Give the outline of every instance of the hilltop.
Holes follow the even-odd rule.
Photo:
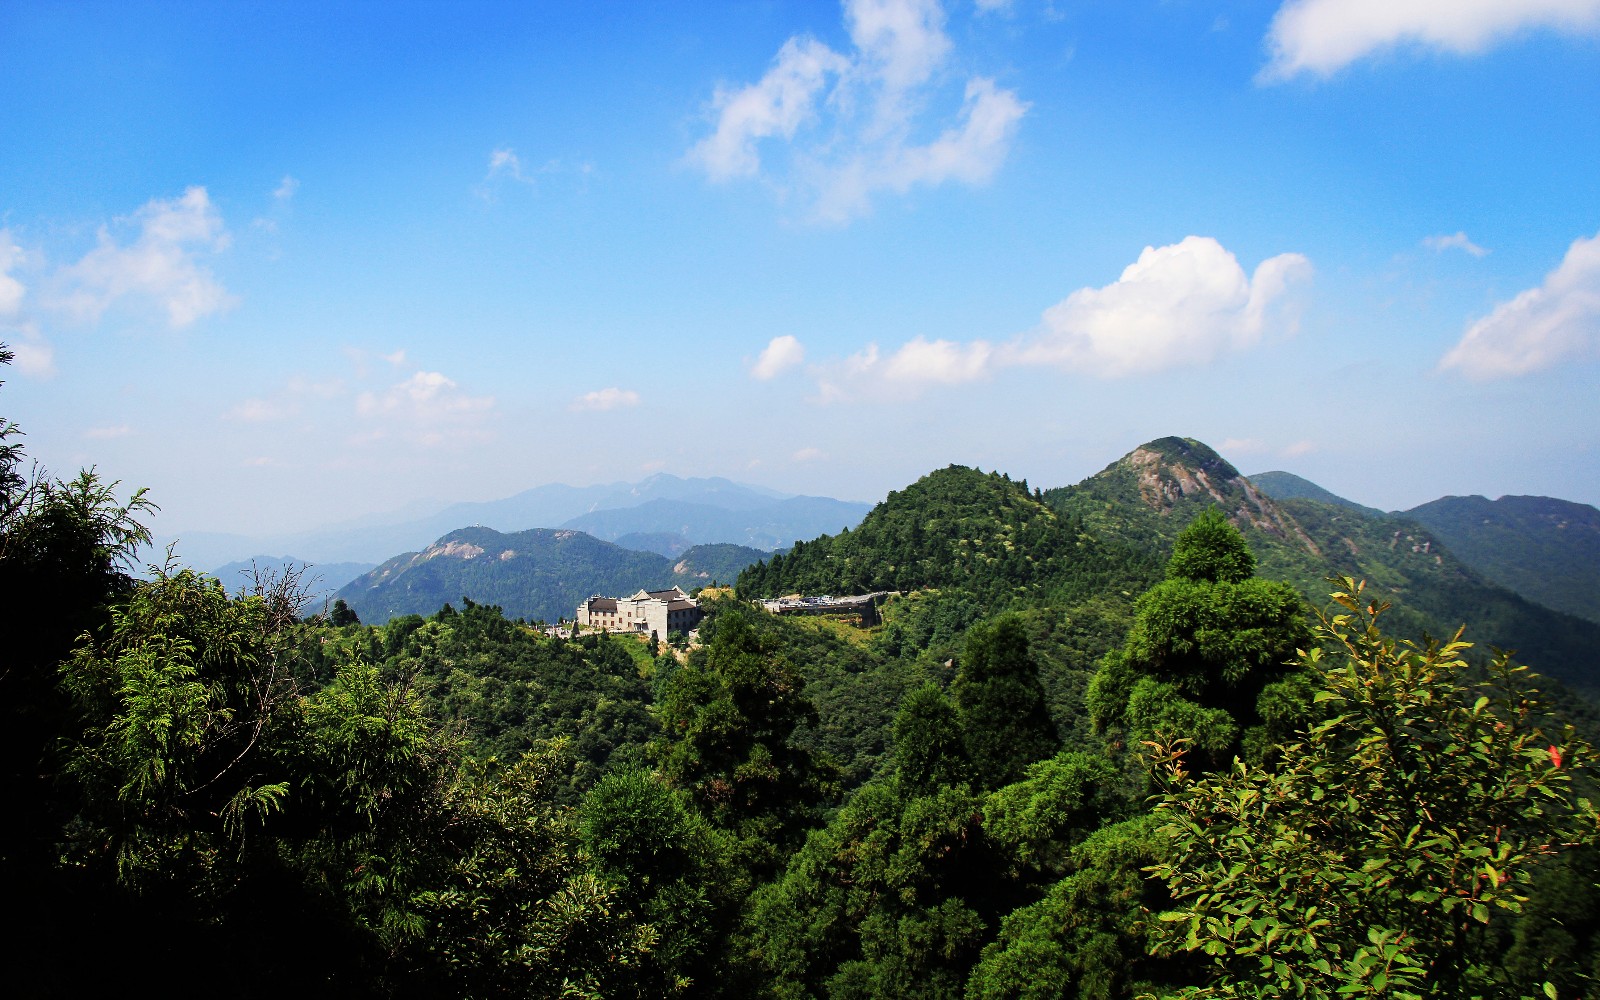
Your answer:
[[[1080,519],[1055,511],[1025,484],[1002,474],[951,465],[891,494],[865,517],[857,529],[796,544],[791,551],[745,570],[737,583],[742,596],[771,596],[791,592],[853,594],[883,590],[950,589],[968,592],[995,609],[1018,603],[1049,603],[1082,599],[1097,593],[1141,590],[1160,574],[1156,562],[1122,543],[1087,530]]]
[[[569,529],[541,529],[505,534],[481,526],[450,531],[425,549],[396,556],[346,585],[337,593],[365,622],[380,623],[404,614],[433,615],[443,604],[469,598],[477,603],[499,605],[508,616],[554,621],[571,616],[581,600],[598,593],[616,595],[677,584],[686,590],[733,578],[742,567],[764,555],[756,550],[727,544],[693,547],[674,560],[658,554],[627,549]]]
[[[1258,558],[1260,576],[1291,582],[1316,607],[1324,607],[1330,574],[1366,579],[1375,595],[1392,603],[1391,626],[1401,634],[1447,636],[1469,621],[1480,644],[1518,650],[1519,658],[1545,673],[1592,691],[1600,688],[1594,667],[1594,650],[1600,649],[1600,628],[1591,622],[1539,605],[1491,581],[1457,557],[1441,539],[1407,515],[1371,514],[1358,505],[1303,498],[1275,500],[1203,442],[1174,436],[1145,444],[1078,485],[1046,491],[1045,499],[1061,513],[1079,518],[1097,533],[1165,559],[1174,537],[1199,511],[1215,505],[1241,530]]]

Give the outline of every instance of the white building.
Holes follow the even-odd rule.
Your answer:
[[[678,588],[674,587],[667,590],[653,591],[641,590],[630,597],[616,598],[593,596],[577,607],[576,620],[584,627],[619,632],[654,633],[663,640],[671,632],[686,633],[698,625],[703,615],[698,603]]]

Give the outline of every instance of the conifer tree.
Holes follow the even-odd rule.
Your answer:
[[[970,630],[953,692],[959,710],[965,745],[980,784],[985,788],[995,788],[1020,779],[1028,764],[1052,756],[1060,743],[1050,719],[1022,620],[1012,613]]]
[[[1105,656],[1089,688],[1088,703],[1095,725],[1116,740],[1137,742],[1181,736],[1189,741],[1195,767],[1221,768],[1238,752],[1259,760],[1309,715],[1311,691],[1308,675],[1289,664],[1308,637],[1305,605],[1290,585],[1250,577],[1255,561],[1240,533],[1215,509],[1201,515],[1178,536],[1165,580],[1141,596],[1135,606],[1135,623],[1122,647]]]

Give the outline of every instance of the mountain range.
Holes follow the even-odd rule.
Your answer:
[[[433,615],[447,602],[471,601],[500,606],[508,616],[555,622],[574,615],[578,603],[597,593],[616,596],[677,585],[686,591],[717,582],[731,582],[744,567],[768,554],[759,550],[724,543],[692,547],[675,559],[655,553],[627,549],[571,529],[534,529],[508,534],[480,526],[453,530],[420,551],[397,555],[342,587],[337,593],[365,622],[381,624],[401,614]]]
[[[1146,443],[1079,484],[1035,493],[1003,476],[954,467],[936,472],[885,499],[854,530],[815,539],[749,568],[738,580],[739,591],[756,597],[802,589],[849,593],[878,589],[961,588],[995,611],[1010,606],[1070,606],[1090,594],[1131,596],[1155,581],[1178,533],[1203,509],[1219,507],[1242,532],[1258,559],[1258,575],[1294,584],[1314,608],[1325,608],[1333,574],[1367,580],[1372,596],[1390,603],[1389,625],[1398,635],[1448,637],[1465,623],[1480,651],[1493,646],[1517,650],[1519,660],[1590,694],[1600,693],[1594,650],[1600,649],[1600,624],[1543,605],[1508,588],[1457,556],[1441,538],[1411,516],[1384,514],[1303,488],[1298,496],[1277,500],[1199,440],[1172,437]],[[1581,580],[1563,586],[1581,591]]]
[[[1449,550],[1451,555],[1487,579],[1538,604],[1600,623],[1600,511],[1592,506],[1542,496],[1502,496],[1494,501],[1482,496],[1447,496],[1404,511],[1385,513],[1347,500],[1287,472],[1266,472],[1248,477],[1261,491],[1280,501],[1310,500],[1356,510],[1371,518],[1397,518],[1415,522]]]
[[[415,508],[296,533],[262,536],[198,532],[157,538],[160,547],[175,541],[177,553],[187,564],[232,569],[224,564],[268,559],[259,553],[291,553],[287,558],[312,564],[332,580],[333,575],[322,568],[334,563],[379,564],[399,552],[420,550],[452,530],[477,525],[508,533],[535,528],[570,528],[666,555],[677,555],[696,544],[732,543],[770,550],[856,524],[872,505],[821,497],[796,496],[719,478],[684,478],[659,473],[637,483],[614,483],[580,487],[549,483],[496,501],[456,503],[422,512]]]
[[[508,614],[553,621],[569,615],[584,597],[676,584],[688,588],[736,579],[746,595],[939,588],[969,593],[988,603],[1062,606],[1098,593],[1135,595],[1155,579],[1176,535],[1200,510],[1217,505],[1242,529],[1267,577],[1290,581],[1317,607],[1325,605],[1329,575],[1356,576],[1394,606],[1389,619],[1404,634],[1446,636],[1467,622],[1477,642],[1517,649],[1521,658],[1580,687],[1591,687],[1592,650],[1600,648],[1600,511],[1585,505],[1539,497],[1446,497],[1404,512],[1385,512],[1348,500],[1290,473],[1273,471],[1246,478],[1205,443],[1175,436],[1148,442],[1077,485],[1040,491],[1002,475],[953,466],[896,491],[862,517],[866,505],[812,497],[790,497],[718,479],[686,480],[660,475],[639,483],[580,488],[550,485],[489,504],[459,504],[402,524],[372,527],[363,545],[374,545],[386,530],[411,537],[457,518],[449,528],[356,577],[364,566],[318,566],[328,587],[331,573],[354,576],[337,591],[366,621],[380,622],[399,614],[427,614],[463,597],[504,607]],[[586,504],[556,527],[504,532],[480,522],[559,517]],[[731,536],[750,544],[694,542]],[[795,545],[776,556],[788,534]]]

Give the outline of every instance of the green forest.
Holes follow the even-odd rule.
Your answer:
[[[1241,477],[1181,438],[1082,486],[1044,492],[1002,475],[951,466],[889,496],[857,529],[808,541],[740,572],[735,589],[702,595],[708,613],[692,649],[607,634],[551,636],[497,605],[462,599],[378,623],[341,601],[321,611],[296,572],[260,574],[236,591],[172,558],[144,566],[155,499],[86,471],[64,480],[30,467],[20,426],[0,418],[0,592],[10,631],[0,683],[0,766],[10,820],[0,835],[0,864],[17,919],[5,937],[11,996],[76,998],[147,981],[168,996],[930,998],[1589,997],[1600,970],[1600,855],[1592,759],[1593,626],[1510,597],[1391,526],[1352,528],[1333,507],[1222,506]],[[751,597],[892,590],[879,625],[766,615]],[[1550,662],[1497,652],[1523,637]]]

